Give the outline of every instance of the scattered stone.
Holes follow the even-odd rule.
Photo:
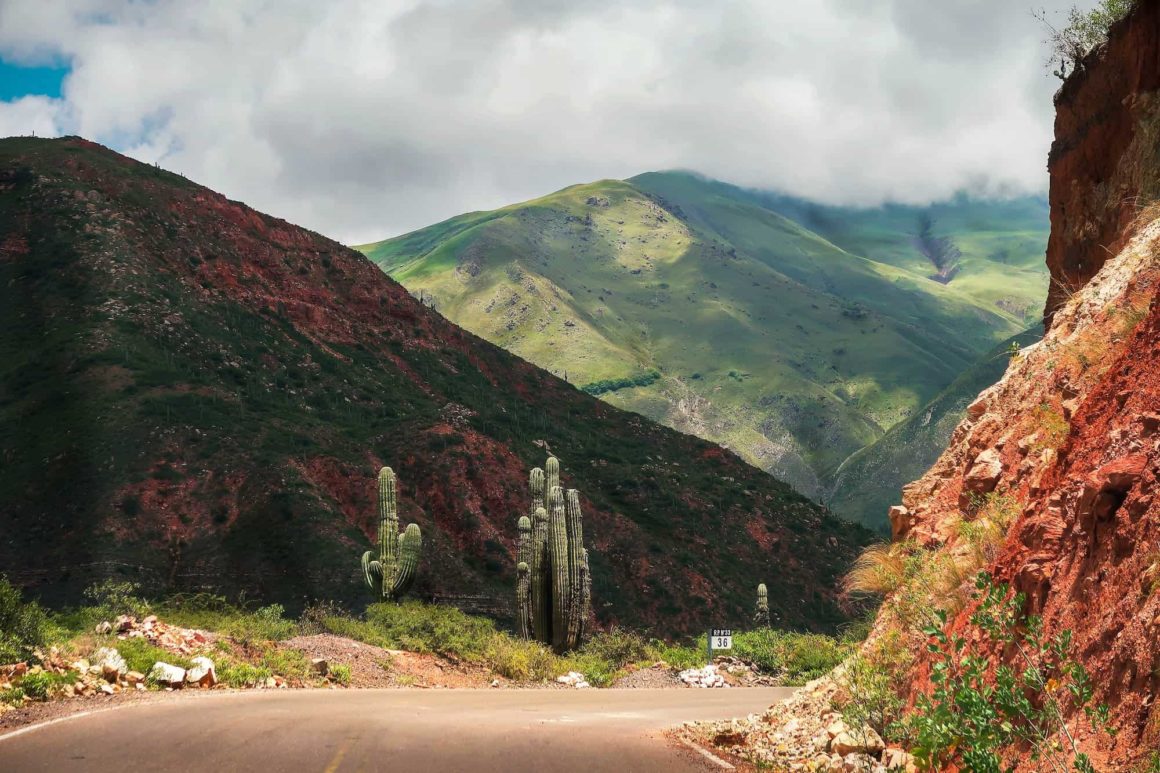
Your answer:
[[[128,671],[124,677],[125,681],[130,685],[139,685],[143,687],[146,678],[144,674],[136,671]]]
[[[557,682],[563,684],[579,689],[589,688],[590,686],[583,674],[576,672],[569,672],[568,674],[557,677]]]
[[[199,656],[191,659],[191,668],[185,673],[185,681],[189,684],[208,688],[213,687],[217,682],[214,662],[208,658],[203,656]]]
[[[186,670],[179,667],[162,662],[156,662],[151,670],[149,676],[153,681],[170,688],[179,687],[184,684],[186,676]]]
[[[311,661],[311,670],[318,675],[324,677],[329,674],[329,665],[327,660],[323,658],[313,658]]]
[[[94,632],[98,635],[105,635],[111,633],[113,629],[112,624],[108,621],[102,621],[95,627]]]
[[[836,735],[831,742],[829,750],[844,757],[851,754],[867,754],[877,757],[885,748],[885,744],[877,732],[868,726],[864,726],[859,730],[846,729]]]
[[[677,677],[684,683],[696,688],[726,688],[730,686],[718,672],[718,667],[714,664],[709,664],[699,669],[688,669],[680,672]]]
[[[126,673],[129,669],[126,661],[115,648],[103,647],[94,652],[91,669],[96,669],[96,675],[100,675],[108,682],[113,683],[117,682],[122,674]]]

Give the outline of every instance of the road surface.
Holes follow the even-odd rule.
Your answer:
[[[663,731],[686,720],[721,719],[760,711],[793,692],[787,688],[592,690],[291,690],[227,693],[124,706],[0,736],[0,768],[4,773],[32,771],[118,773],[126,770],[175,771],[312,771],[316,773],[487,771],[570,771],[622,773],[629,771],[701,771],[717,769],[707,759],[664,738]]]

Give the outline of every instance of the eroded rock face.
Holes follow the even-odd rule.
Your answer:
[[[1051,228],[1046,257],[1053,279],[1047,305],[1049,316],[1062,305],[1069,293],[1086,283],[1125,242],[1129,224],[1137,216],[1139,203],[1155,200],[1160,189],[1160,167],[1155,158],[1155,133],[1160,120],[1160,3],[1142,2],[1136,12],[1113,28],[1108,44],[1088,56],[1083,69],[1064,84],[1056,98],[1055,138],[1049,155]]]
[[[979,407],[967,414],[943,456],[924,477],[904,489],[905,506],[891,509],[892,523],[906,526],[895,532],[940,552],[962,555],[966,549],[954,525],[971,516],[981,497],[992,493],[1010,504],[1012,521],[1005,540],[985,569],[1027,596],[1027,613],[1041,615],[1048,636],[1073,631],[1073,652],[1091,672],[1098,702],[1108,703],[1118,736],[1082,734],[1081,745],[1113,770],[1136,762],[1141,750],[1160,746],[1160,716],[1154,699],[1160,689],[1160,594],[1150,591],[1160,549],[1160,505],[1154,495],[1160,463],[1160,420],[1153,420],[1160,393],[1160,221],[1146,223],[1084,287],[1059,308],[1044,341],[1023,351]],[[922,653],[911,684],[913,695],[928,688],[929,664]],[[969,608],[950,623],[954,630],[969,631]],[[995,651],[996,660],[1010,655]]]

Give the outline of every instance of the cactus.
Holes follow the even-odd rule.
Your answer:
[[[766,628],[770,627],[770,620],[767,589],[765,583],[760,583],[757,587],[757,598],[754,616],[754,622],[757,627],[762,627]]]
[[[417,524],[409,524],[402,534],[398,533],[399,524],[397,515],[396,478],[390,467],[383,467],[378,475],[379,555],[377,560],[373,558],[373,551],[367,551],[362,558],[363,574],[368,585],[383,600],[397,600],[407,591],[414,580],[422,544],[421,530]]]
[[[521,635],[550,644],[558,653],[577,647],[583,639],[590,608],[591,588],[588,554],[583,545],[583,525],[578,492],[561,488],[558,460],[550,456],[544,469],[536,468],[530,472],[531,517],[521,516],[518,523],[519,537],[517,553],[517,629]]]

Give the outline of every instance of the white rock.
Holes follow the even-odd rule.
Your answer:
[[[191,667],[185,674],[185,681],[190,684],[195,684],[205,687],[213,687],[217,682],[214,662],[208,658],[203,656],[199,656],[191,659]]]
[[[126,661],[115,648],[103,647],[95,652],[92,659],[92,667],[98,670],[95,672],[111,682],[116,681],[123,674],[127,673],[129,669]]]
[[[170,687],[183,685],[186,677],[186,671],[180,667],[162,662],[156,662],[150,671],[149,678],[158,683]]]

